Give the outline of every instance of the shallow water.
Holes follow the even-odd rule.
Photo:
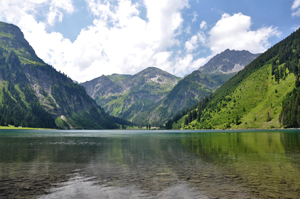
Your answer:
[[[53,131],[1,130],[0,135],[0,198],[41,198],[45,199],[54,198],[300,198],[300,130],[254,131]]]

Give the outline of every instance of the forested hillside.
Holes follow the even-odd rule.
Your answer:
[[[300,53],[300,29],[285,39],[274,46],[261,55],[212,94],[177,116],[167,122],[167,127],[171,128],[214,129],[243,128],[269,128],[292,127],[298,127],[300,123],[298,112],[300,113],[299,95]]]
[[[176,114],[187,108],[191,106],[203,98],[207,95],[211,94],[216,88],[224,83],[220,78],[211,78],[213,77],[203,75],[200,71],[197,70],[192,73],[188,75],[178,82],[174,87],[161,101],[154,105],[146,112],[141,115],[136,122],[149,121],[152,125],[156,126],[160,126],[164,124],[167,120]]]
[[[58,128],[100,129],[105,128],[115,128],[119,127],[111,120],[114,120],[97,105],[94,100],[87,95],[84,88],[65,75],[58,72],[51,66],[45,63],[37,57],[33,49],[25,39],[23,34],[18,27],[1,22],[0,25],[0,119],[1,125],[9,125],[29,127]]]
[[[125,75],[115,74],[106,76],[102,76],[82,84],[85,88],[90,96],[110,114],[130,120],[137,124],[142,125],[162,126],[171,118],[178,113],[193,105],[200,100],[214,91],[223,84],[246,65],[258,56],[258,54],[253,54],[247,51],[237,51],[227,50],[215,56],[204,66],[181,79],[159,69],[154,67],[150,67],[134,75]]]

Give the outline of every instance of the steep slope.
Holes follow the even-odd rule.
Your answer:
[[[180,78],[174,76],[155,67],[150,67],[134,75],[121,75],[115,74],[108,76],[102,76],[82,84],[86,89],[88,94],[95,99],[97,103],[103,107],[109,114],[133,121],[134,122],[139,121],[139,116],[148,111],[153,105],[157,103],[169,93],[172,88],[176,85]],[[142,125],[147,122],[142,121]]]
[[[105,76],[103,75],[100,77],[84,83],[82,84],[85,88],[87,92],[92,98],[96,100],[97,103],[101,106],[103,106],[109,102],[116,99],[125,92],[125,91],[129,89],[124,85],[122,80],[126,79],[126,77],[132,77],[129,75],[120,75],[114,74],[110,76]]]
[[[176,128],[209,129],[214,128],[218,129],[233,128],[270,128],[291,127],[296,127],[300,126],[298,122],[300,102],[299,88],[300,48],[300,29],[261,55],[217,90],[210,96],[201,101],[193,107],[186,111],[186,115],[182,117],[175,117],[167,123],[167,128]]]
[[[198,70],[189,75],[185,76],[172,90],[168,95],[157,104],[152,107],[149,112],[144,113],[137,122],[146,121],[155,125],[162,125],[168,120],[175,115],[181,112],[187,108],[193,106],[194,104],[210,94],[220,86],[223,84],[257,57],[260,54],[253,54],[247,51],[242,51],[228,50],[228,49],[223,52],[215,56],[206,64]]]
[[[75,83],[65,75],[58,72],[52,67],[44,63],[41,59],[37,57],[33,49],[25,39],[23,34],[17,26],[0,22],[0,88],[1,120],[2,124],[12,124],[16,126],[45,127],[53,128],[57,127],[64,128],[82,128],[89,129],[112,128],[117,128],[116,124],[112,121],[110,116],[103,111],[95,102],[94,100],[87,95],[83,87]]]
[[[127,75],[119,75],[103,76],[82,84],[90,96],[95,99],[98,104],[104,107],[110,114],[131,120],[136,123],[141,124],[151,123],[153,127],[163,125],[169,119],[178,113],[193,105],[200,100],[211,93],[224,83],[236,73],[238,69],[242,69],[248,63],[258,56],[246,51],[235,51],[227,50],[212,58],[206,65],[186,76],[176,84],[178,79],[167,73],[167,79],[171,78],[165,89],[158,87],[152,87],[142,86],[149,80],[144,80],[149,73],[153,75],[155,70],[159,73],[163,72],[154,68],[149,68],[133,76]],[[154,100],[150,100],[155,96],[147,95],[150,93],[157,93]],[[160,90],[165,90],[162,92],[157,92]],[[135,95],[139,92],[139,96]],[[165,85],[160,83],[160,86]]]
[[[170,93],[159,102],[151,107],[148,111],[142,114],[136,121],[138,123],[145,121],[152,124],[152,126],[158,126],[162,125],[170,118],[176,114],[189,107],[193,105],[200,100],[206,96],[212,93],[221,83],[216,81],[212,78],[204,75],[199,71],[195,71],[181,80],[180,80],[176,86],[170,91]]]

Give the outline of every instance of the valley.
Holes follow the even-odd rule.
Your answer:
[[[258,56],[260,54],[255,54],[245,51],[236,51],[227,49],[227,50],[213,57],[207,64],[182,78],[174,76],[166,72],[154,67],[149,67],[134,75],[127,75],[115,74],[107,76],[102,76],[87,82],[82,83],[88,93],[107,113],[130,121],[141,126],[145,126],[150,123],[153,126],[163,126],[168,120],[178,113],[192,106],[199,101],[213,92],[235,74]],[[226,71],[222,71],[222,68],[226,68]],[[235,66],[239,65],[238,70]]]
[[[299,46],[298,31],[263,54],[253,54],[247,51],[226,50],[215,56],[203,66],[184,77],[177,77],[156,67],[148,67],[134,75],[122,74],[103,75],[97,78],[80,84],[76,83],[66,75],[58,72],[52,67],[38,58],[33,49],[25,39],[19,28],[10,24],[0,23],[0,30],[0,89],[2,104],[0,108],[0,125],[5,126],[45,128],[80,129],[124,128],[136,126],[141,127],[150,126],[154,127],[180,129],[243,129],[297,127],[300,123],[295,116],[299,111],[298,89],[299,85]]]

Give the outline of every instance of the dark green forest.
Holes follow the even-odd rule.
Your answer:
[[[9,125],[28,127],[53,128],[57,128],[57,127],[53,118],[49,113],[47,113],[41,105],[32,88],[29,86],[27,78],[25,74],[22,70],[22,67],[19,59],[16,55],[14,51],[8,52],[1,48],[0,49],[0,72],[2,83],[1,95],[2,97],[2,102],[0,106],[0,126]],[[17,87],[19,91],[15,88]]]

